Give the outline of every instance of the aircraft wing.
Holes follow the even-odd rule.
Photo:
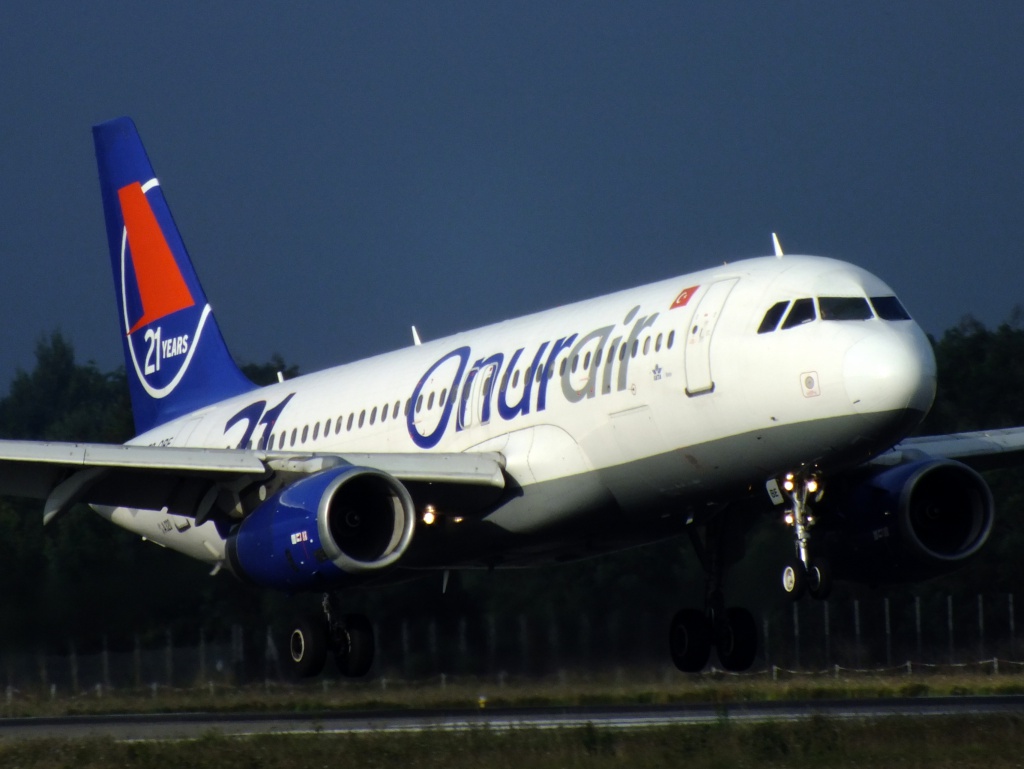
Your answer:
[[[893,449],[877,458],[876,462],[898,461],[909,454],[919,452],[931,456],[957,460],[977,470],[985,470],[1024,464],[1024,428],[1017,427],[1004,429],[907,438],[898,444]]]
[[[271,481],[278,473],[292,477],[311,474],[336,465],[370,467],[388,473],[406,483],[490,489],[499,492],[505,487],[504,460],[500,454],[430,453],[373,453],[329,454],[100,444],[0,440],[0,494],[45,499],[44,524],[79,503],[161,510],[165,508],[177,514],[201,518],[220,494],[237,497],[247,488]]]

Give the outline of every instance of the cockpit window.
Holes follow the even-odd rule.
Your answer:
[[[815,320],[816,313],[813,299],[807,298],[802,298],[794,301],[791,309],[781,327],[783,329],[789,329]]]
[[[882,297],[872,297],[870,301],[875,311],[879,318],[889,321],[910,320],[911,318],[909,314],[895,296],[886,296]]]
[[[789,301],[782,301],[773,305],[766,313],[756,333],[760,334],[769,333],[775,330],[785,311],[789,304]]]
[[[871,309],[866,298],[862,297],[819,297],[818,301],[821,318],[826,321],[842,321],[867,320],[873,317]]]

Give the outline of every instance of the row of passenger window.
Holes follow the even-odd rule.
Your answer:
[[[389,417],[393,420],[398,418],[401,401],[395,401],[393,405],[388,403],[379,409],[374,406],[368,413],[365,408],[358,413],[350,413],[347,418],[343,415],[300,428],[296,427],[270,436],[267,448],[280,450],[320,439],[350,431],[373,425],[379,421],[382,425]],[[655,337],[646,337],[642,344],[642,355],[650,354],[652,346],[656,353],[663,348],[672,349],[676,335],[674,330],[666,338],[660,333]],[[436,392],[425,395],[421,393],[416,402],[415,410],[418,415],[425,405],[428,412],[434,408]],[[617,348],[619,361],[624,360],[628,347],[626,343],[608,349],[607,364],[612,363]],[[436,399],[436,405],[442,408],[450,394],[445,387]],[[634,339],[630,353],[632,359],[641,353],[641,342]],[[517,369],[511,374],[512,388],[518,387],[521,371]],[[583,358],[583,371],[591,366],[592,354],[588,351]],[[506,371],[501,383],[501,392],[507,391],[510,371]],[[571,364],[571,372],[576,373],[580,361],[580,355],[574,355]],[[558,373],[564,376],[569,362],[567,358],[562,358]],[[407,416],[412,405],[411,398],[406,400],[402,414]],[[537,366],[535,380],[539,383],[543,375],[543,366]],[[490,377],[484,386],[485,398],[490,396],[491,381]],[[468,376],[465,392],[467,398],[471,380]],[[549,379],[554,376],[554,366],[547,371]]]
[[[768,309],[758,329],[759,334],[770,333],[778,328],[788,329],[814,321],[819,317],[826,321],[843,321],[868,320],[876,317],[888,321],[910,320],[910,316],[895,296],[881,296],[868,299],[864,297],[833,297],[803,298],[778,302]]]

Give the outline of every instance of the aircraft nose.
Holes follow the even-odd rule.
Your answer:
[[[923,332],[915,325],[909,328],[880,330],[855,343],[846,353],[843,367],[844,381],[847,393],[856,411],[866,413],[914,410],[925,414],[930,408],[936,392],[936,364],[931,346]]]

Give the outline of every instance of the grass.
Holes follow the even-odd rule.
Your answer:
[[[226,769],[313,766],[420,769],[504,769],[563,767],[689,767],[840,767],[869,765],[875,767],[982,767],[994,769],[1019,765],[1024,746],[1024,719],[1020,716],[981,716],[964,718],[890,718],[873,721],[849,721],[814,718],[806,721],[750,724],[721,723],[630,731],[605,730],[591,726],[553,730],[526,729],[498,732],[481,729],[464,732],[283,736],[263,736],[234,740],[211,733],[193,742],[119,743],[109,739],[16,741],[0,742],[0,767],[91,769],[116,765],[124,769],[182,767]]]
[[[729,676],[721,674],[695,676],[633,671],[627,675],[563,676],[549,680],[523,679],[440,678],[411,682],[382,679],[352,682],[328,679],[292,685],[274,683],[258,686],[236,687],[198,686],[190,689],[90,690],[75,695],[35,691],[11,692],[8,699],[0,701],[0,717],[60,716],[123,713],[231,712],[285,712],[308,713],[350,710],[401,710],[447,708],[546,707],[618,704],[727,703],[784,700],[1024,694],[1024,675],[971,673],[865,674],[780,677],[777,681],[766,675]]]

